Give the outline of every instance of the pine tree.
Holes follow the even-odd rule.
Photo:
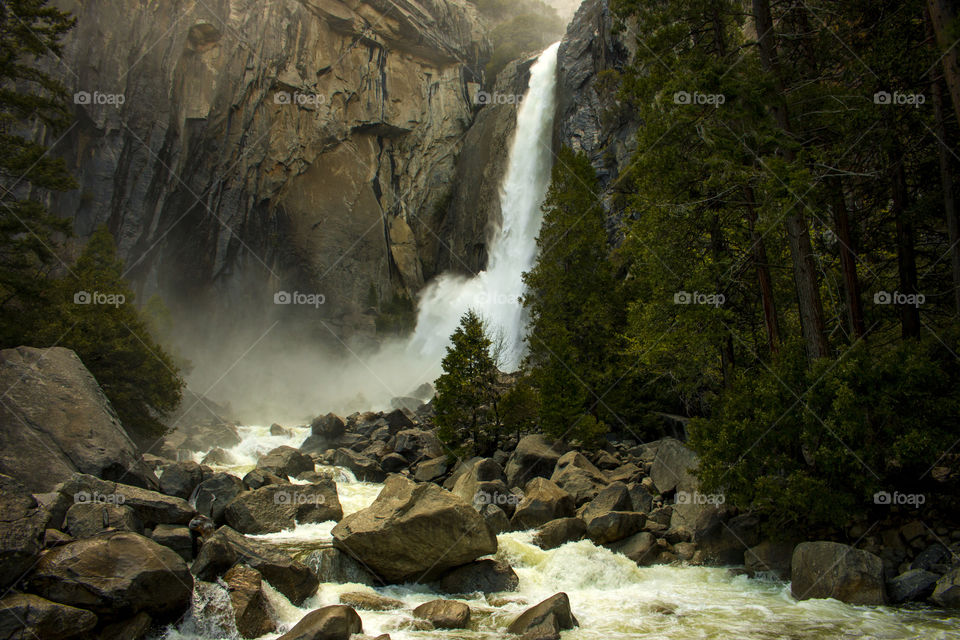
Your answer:
[[[61,159],[49,156],[47,147],[35,141],[37,132],[61,133],[70,122],[67,92],[60,82],[40,69],[36,62],[51,53],[58,57],[61,52],[60,40],[73,26],[75,21],[69,14],[47,6],[46,0],[10,0],[0,4],[0,339],[7,345],[19,344],[26,315],[38,304],[43,288],[42,281],[57,262],[58,239],[70,232],[70,221],[49,214],[41,200],[44,192],[75,189],[75,184]]]
[[[496,449],[499,442],[501,423],[497,410],[498,394],[497,381],[498,371],[490,351],[492,342],[483,321],[472,309],[461,317],[460,324],[451,337],[451,343],[442,362],[443,374],[434,382],[437,393],[434,401],[435,415],[439,439],[461,450],[472,445],[473,453],[482,455]]]
[[[113,237],[104,225],[92,235],[68,276],[52,284],[49,294],[53,304],[46,310],[45,319],[35,329],[34,341],[39,344],[56,344],[74,350],[97,380],[116,410],[126,430],[142,449],[149,450],[166,431],[161,419],[180,404],[184,384],[173,360],[155,341],[150,332],[148,321],[134,305],[134,294],[123,277],[123,263],[118,257]]]

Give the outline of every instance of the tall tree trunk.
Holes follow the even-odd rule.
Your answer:
[[[779,324],[773,292],[773,287],[765,245],[762,235],[756,227],[757,217],[753,189],[749,186],[745,188],[747,222],[751,238],[752,252],[752,257],[757,273],[758,282],[760,290],[764,321],[770,352],[774,354],[779,351],[781,341]]]
[[[722,264],[728,249],[726,243],[719,214],[713,213],[711,219],[710,240],[713,257],[715,264]],[[730,387],[733,381],[734,355],[732,334],[727,333],[720,343],[721,365],[724,387]],[[715,293],[719,294],[722,284],[718,279]]]
[[[842,183],[839,179],[831,180],[830,191],[836,235],[840,244],[840,259],[843,278],[846,303],[851,333],[855,340],[863,337],[866,331],[865,326],[860,287],[857,270],[855,247],[850,228],[849,215],[844,196]]]
[[[808,356],[812,361],[829,355],[829,350],[819,286],[808,225],[802,208],[796,209],[799,204],[792,207],[784,220],[791,253],[802,330]],[[775,43],[773,23],[769,0],[753,0],[753,12],[757,30],[760,55],[763,66],[774,75],[779,101],[774,107],[778,125],[789,138],[794,139],[789,112],[784,96],[786,87],[778,61]],[[782,155],[787,162],[793,162],[796,158],[792,149],[785,148]]]
[[[897,151],[891,159],[893,163],[891,179],[893,202],[893,212],[895,217],[896,231],[898,269],[901,294],[914,295],[918,294],[914,231],[912,222],[907,211],[908,196],[905,171],[903,165],[902,155]],[[920,328],[919,310],[916,304],[898,304],[903,338],[919,336]]]
[[[950,93],[953,105],[958,121],[960,121],[960,60],[958,60],[958,45],[950,40],[948,29],[949,25],[956,19],[955,0],[927,0],[927,8],[938,45],[939,52],[942,56],[940,60],[944,73],[944,77]]]
[[[956,197],[951,156],[951,151],[948,147],[948,135],[942,88],[939,78],[934,76],[931,82],[931,92],[934,111],[941,185],[944,203],[944,211],[950,246],[951,269],[955,310],[960,316],[960,223],[956,206]],[[935,34],[929,11],[925,15],[928,35],[934,42]]]

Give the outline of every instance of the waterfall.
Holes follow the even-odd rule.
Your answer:
[[[522,274],[533,267],[536,257],[536,240],[542,221],[541,205],[549,183],[551,166],[551,141],[556,101],[556,68],[559,43],[555,43],[545,50],[531,68],[528,90],[518,108],[515,135],[509,152],[507,168],[500,192],[502,222],[491,234],[487,269],[471,277],[444,273],[426,287],[420,297],[416,329],[407,348],[422,361],[439,362],[449,337],[456,328],[462,315],[469,309],[476,311],[487,323],[493,335],[502,340],[503,348],[501,367],[509,371],[517,368],[524,353],[524,334],[527,322],[526,313],[518,300],[524,291]]]

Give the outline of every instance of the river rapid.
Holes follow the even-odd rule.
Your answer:
[[[359,584],[322,584],[317,594],[298,608],[267,585],[268,596],[280,619],[281,630],[262,639],[274,640],[314,609],[339,602],[339,594],[351,591],[371,591],[404,601],[406,609],[386,612],[359,611],[367,636],[389,633],[394,640],[423,640],[434,639],[483,640],[509,637],[505,627],[526,608],[560,591],[566,592],[581,627],[562,633],[563,640],[706,640],[734,638],[745,640],[847,640],[857,638],[876,640],[944,640],[960,638],[960,620],[934,609],[852,606],[833,600],[795,601],[787,583],[770,579],[751,579],[733,569],[677,565],[640,568],[627,558],[587,541],[570,543],[546,552],[531,544],[532,531],[499,534],[497,557],[510,561],[520,580],[518,592],[461,599],[473,610],[470,630],[418,630],[411,610],[419,604],[442,596],[421,585],[398,585],[374,588]],[[212,590],[196,590],[193,614],[161,635],[162,640],[235,640],[239,637],[222,616],[212,615],[211,599],[229,607],[225,589],[221,585]],[[243,442],[228,451],[234,464],[216,469],[242,475],[254,467],[259,456],[280,445],[298,446],[309,433],[306,427],[292,428],[292,436],[270,436],[268,427],[239,427]],[[275,544],[293,554],[329,541],[334,522],[299,525],[292,530],[252,537]],[[345,515],[363,509],[374,501],[383,485],[357,481],[348,470],[336,468],[338,493]]]

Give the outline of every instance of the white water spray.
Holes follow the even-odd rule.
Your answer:
[[[492,234],[487,269],[470,278],[446,273],[434,280],[421,294],[416,329],[407,348],[423,360],[439,361],[450,336],[456,328],[462,315],[470,308],[484,319],[495,336],[502,337],[504,350],[501,366],[507,370],[517,369],[524,352],[524,333],[528,319],[519,299],[524,292],[522,274],[533,267],[536,257],[536,239],[542,223],[541,205],[549,183],[551,166],[551,140],[556,100],[556,67],[559,42],[545,50],[530,70],[529,88],[518,110],[515,135],[509,152],[507,169],[500,195],[502,222]]]

